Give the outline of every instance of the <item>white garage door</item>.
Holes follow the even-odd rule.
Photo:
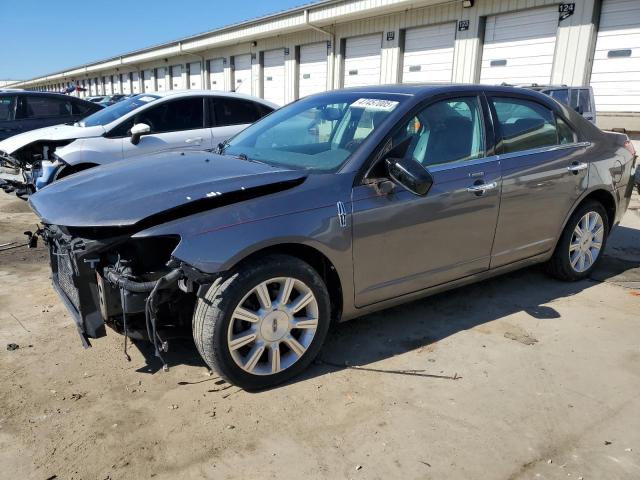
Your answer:
[[[122,93],[126,94],[130,94],[131,92],[130,73],[125,73],[127,74],[122,74],[121,79],[122,77]]]
[[[116,94],[120,94],[122,93],[120,79],[120,75],[113,75],[112,77],[113,93]]]
[[[381,34],[370,35],[346,39],[346,43],[344,67],[344,79],[343,83],[344,87],[380,84],[381,44]]]
[[[201,64],[200,62],[193,62],[189,64],[189,84],[188,88],[193,89],[203,89],[202,83]]]
[[[591,78],[591,82],[594,92],[597,111],[640,112],[640,0],[603,0],[602,9]]]
[[[90,92],[91,96],[97,96],[98,94],[97,83],[97,79],[95,78],[91,79],[90,80]]]
[[[113,94],[111,78],[111,76],[106,76],[108,77],[103,77],[104,87],[104,93],[105,95],[109,95]]]
[[[152,71],[150,70],[144,70],[143,73],[143,84],[144,92],[150,92],[154,91],[153,83],[152,78]]]
[[[211,90],[224,90],[224,60],[220,58],[209,60],[209,81]]]
[[[559,19],[558,6],[553,6],[487,17],[482,60],[481,75],[480,82],[486,84],[500,84],[504,82],[511,84],[522,84],[531,83],[546,84],[550,83],[556,42],[556,35]]]
[[[402,81],[406,83],[417,82],[452,82],[454,50],[456,23],[445,24],[408,29],[405,34]]]
[[[139,73],[137,72],[133,72],[132,75],[132,93],[136,94],[140,93]]]
[[[284,49],[276,49],[278,50],[265,51],[263,59],[263,97],[268,100],[282,106],[285,102],[285,76],[284,53]]]
[[[167,90],[166,85],[166,69],[163,67],[161,67],[156,69],[156,87],[157,91],[163,91]]]
[[[240,93],[251,94],[252,92],[252,72],[251,57],[250,53],[245,55],[239,55],[234,57],[234,84],[233,91]]]
[[[321,42],[308,45],[304,45],[300,47],[299,82],[299,97],[301,98],[311,94],[326,91],[327,87],[327,46],[326,42]]]
[[[171,90],[181,90],[184,88],[182,76],[182,65],[171,66]]]

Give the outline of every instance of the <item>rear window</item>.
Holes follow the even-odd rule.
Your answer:
[[[219,97],[210,99],[213,107],[209,110],[214,114],[210,121],[212,126],[223,126],[253,123],[273,110],[269,107],[249,100]]]
[[[26,96],[22,98],[22,115],[26,118],[40,118],[57,117],[70,116],[72,113],[71,101],[67,98],[57,98],[34,96]]]
[[[495,97],[492,101],[497,114],[502,140],[502,153],[510,153],[555,145],[559,142],[554,115],[551,110],[537,103],[527,100],[512,98],[499,98]]]
[[[592,112],[591,98],[589,89],[572,89],[571,94],[571,107],[581,112]]]

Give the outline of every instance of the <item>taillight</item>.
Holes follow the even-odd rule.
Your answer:
[[[636,155],[636,151],[634,146],[632,142],[630,140],[626,140],[624,144],[624,148],[628,150],[632,155]]]

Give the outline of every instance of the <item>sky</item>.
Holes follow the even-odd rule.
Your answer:
[[[0,44],[0,80],[10,79],[24,80],[173,40],[309,3],[314,3],[318,0],[119,0],[81,0],[77,2],[66,2],[46,0],[0,0],[0,15],[2,27],[2,40]]]

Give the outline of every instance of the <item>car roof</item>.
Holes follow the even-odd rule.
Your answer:
[[[191,90],[175,90],[155,92],[146,92],[137,95],[142,95],[146,94],[156,96],[161,98],[194,96],[195,95],[202,96],[219,97],[236,98],[248,100],[261,103],[275,108],[279,108],[279,105],[264,99],[249,95],[233,92],[189,89]]]

